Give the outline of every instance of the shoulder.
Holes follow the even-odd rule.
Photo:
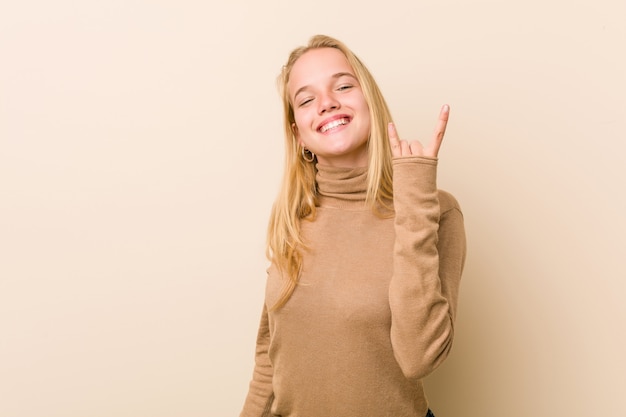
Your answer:
[[[438,196],[441,214],[443,215],[452,210],[457,210],[455,211],[461,212],[460,205],[455,197],[450,193],[446,191],[439,189],[438,192]]]

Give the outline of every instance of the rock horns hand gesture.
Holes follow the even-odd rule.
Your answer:
[[[450,112],[450,108],[447,104],[442,106],[437,124],[431,141],[426,147],[416,140],[412,141],[400,140],[398,136],[397,132],[393,123],[389,123],[388,128],[389,138],[393,157],[418,156],[437,158],[445,132]]]

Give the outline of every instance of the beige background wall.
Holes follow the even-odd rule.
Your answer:
[[[404,138],[429,136],[441,103],[450,102],[453,114],[441,155],[440,186],[456,194],[465,211],[470,253],[462,287],[456,343],[450,358],[426,383],[437,417],[626,416],[626,308],[625,133],[626,123],[625,4],[622,0],[576,1],[332,1],[304,2],[239,0],[234,2],[121,0],[79,1],[4,1],[0,7],[0,417],[169,416],[233,416],[238,414],[249,380],[265,276],[264,237],[267,216],[276,191],[282,163],[281,115],[273,81],[288,52],[317,32],[340,37],[360,55],[378,79]]]

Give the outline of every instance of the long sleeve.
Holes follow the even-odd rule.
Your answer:
[[[259,327],[257,338],[255,358],[255,365],[252,378],[249,389],[240,417],[268,417],[272,414],[270,410],[273,400],[273,390],[272,386],[273,370],[268,353],[270,338],[268,315],[267,309],[264,303],[263,310]]]
[[[394,178],[395,238],[393,258],[393,273],[390,284],[389,297],[392,318],[391,329],[391,340],[395,358],[407,378],[422,379],[439,366],[447,356],[452,344],[459,284],[465,259],[466,246],[463,218],[457,202],[449,193],[437,191],[436,178],[437,159],[422,157],[394,158]]]

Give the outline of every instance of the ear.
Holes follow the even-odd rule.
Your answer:
[[[299,131],[295,122],[291,124],[291,125],[293,133],[297,142],[300,146],[305,147],[305,145],[301,140]]]

